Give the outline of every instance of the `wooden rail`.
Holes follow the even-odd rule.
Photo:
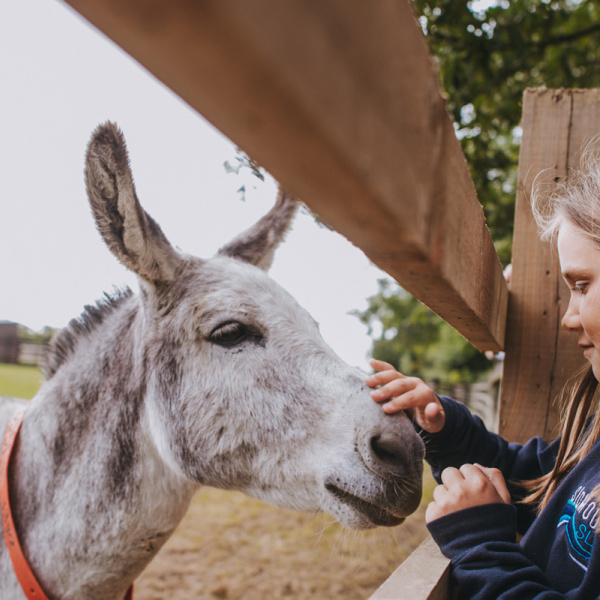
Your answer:
[[[375,593],[368,600],[448,600],[452,597],[450,589],[450,561],[441,554],[436,544],[431,538],[427,538],[394,572]]]
[[[273,174],[282,185],[303,200],[321,218],[363,250],[369,258],[481,349],[500,349],[504,343],[507,290],[489,232],[438,84],[438,77],[409,0],[285,0],[126,0],[67,0],[70,4]]]

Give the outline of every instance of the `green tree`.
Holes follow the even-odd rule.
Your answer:
[[[448,106],[497,250],[504,266],[510,262],[518,154],[520,139],[521,97],[527,87],[570,88],[600,87],[600,3],[596,0],[499,0],[488,2],[463,2],[459,0],[412,0],[440,75],[442,88],[447,98]],[[367,310],[357,315],[376,332],[372,355],[394,364],[407,372],[449,380],[473,380],[489,365],[482,356],[446,324],[404,292],[387,283],[380,283],[379,293],[370,299]]]
[[[41,331],[35,331],[23,325],[18,325],[18,338],[21,343],[28,343],[42,345],[47,345],[58,330],[49,326],[45,326]]]
[[[244,169],[248,169],[253,176],[262,182],[265,182],[265,176],[262,168],[255,160],[250,157],[242,150],[238,147],[236,147],[236,151],[235,162],[225,161],[224,166],[226,173],[238,175]],[[246,187],[244,183],[237,191],[243,201],[245,201]]]
[[[428,381],[436,380],[445,383],[470,382],[476,380],[491,367],[490,361],[472,346],[458,333],[417,300],[401,288],[386,278],[379,281],[380,290],[378,294],[368,299],[368,309],[354,314],[368,326],[370,336],[377,330],[373,345],[373,356],[390,363],[402,372],[420,377]]]
[[[527,87],[567,88],[600,87],[600,3],[595,0],[496,0],[486,9],[476,10],[476,6],[487,6],[490,2],[475,3],[452,0],[414,0],[414,5],[431,51],[439,67],[442,88],[446,94],[448,105],[496,246],[503,263],[507,264],[510,259],[518,151],[520,140],[521,97]]]

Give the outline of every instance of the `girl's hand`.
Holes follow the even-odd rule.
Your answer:
[[[366,378],[367,385],[377,389],[371,390],[371,396],[376,402],[383,403],[382,408],[388,414],[405,411],[413,418],[421,428],[430,433],[440,432],[445,423],[445,415],[442,405],[433,391],[421,379],[414,377],[408,377],[400,373],[391,364],[378,360],[371,360],[370,365],[379,372]]]
[[[432,502],[428,505],[425,517],[427,523],[456,511],[480,505],[496,503],[511,503],[511,498],[502,473],[497,469],[486,468],[479,465],[465,464],[459,470],[452,467],[446,468],[441,474],[442,484],[434,489]]]

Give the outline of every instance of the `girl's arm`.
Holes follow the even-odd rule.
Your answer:
[[[523,489],[515,484],[519,481],[538,478],[552,469],[558,449],[558,441],[550,446],[537,437],[525,445],[511,444],[498,435],[488,431],[481,419],[471,414],[467,407],[449,398],[439,397],[420,379],[399,374],[390,364],[372,360],[371,365],[380,372],[367,378],[366,383],[372,387],[381,386],[371,391],[373,399],[382,404],[383,409],[389,413],[405,410],[414,420],[415,427],[422,437],[426,446],[426,460],[431,466],[434,478],[440,483],[443,470],[451,466],[458,470],[465,463],[477,463],[486,467],[499,469],[507,482],[514,503],[524,495]],[[518,524],[520,532],[525,532],[535,517],[528,505],[518,507]]]
[[[539,438],[524,445],[510,444],[499,436],[488,431],[480,419],[472,415],[465,406],[448,398],[438,398],[420,379],[403,377],[386,363],[375,361],[372,367],[386,371],[367,378],[367,384],[382,386],[372,392],[374,400],[384,403],[384,410],[389,413],[405,409],[414,419],[415,427],[423,437],[427,450],[426,457],[441,485],[435,490],[433,500],[427,510],[428,529],[444,554],[452,559],[453,577],[459,584],[461,597],[476,600],[548,600],[597,598],[600,587],[600,542],[595,544],[587,573],[578,589],[565,594],[557,590],[543,570],[525,555],[517,541],[517,530],[525,531],[535,518],[528,508],[508,503],[517,499],[521,491],[517,486],[505,483],[503,474],[516,481],[537,477],[551,469],[556,457],[558,441],[549,446]],[[468,463],[477,462],[501,470],[489,469]]]
[[[544,571],[525,556],[516,540],[516,512],[514,506],[498,503],[463,510],[430,522],[427,527],[444,555],[452,559],[452,576],[459,588],[459,597],[474,600],[584,600],[597,598],[600,590],[600,543],[595,544],[588,568],[580,586],[568,592],[561,592],[550,581]]]
[[[556,457],[557,447],[550,446],[537,437],[525,445],[511,444],[498,435],[488,431],[481,419],[471,414],[467,407],[449,398],[439,397],[419,378],[406,376],[395,370],[393,366],[382,361],[372,360],[371,365],[379,372],[366,378],[367,385],[374,388],[371,392],[372,398],[382,405],[382,409],[389,414],[403,410],[411,416],[426,445],[426,459],[431,465],[435,477],[439,481],[443,470],[448,467],[458,468],[466,463],[478,463],[487,467],[498,468],[509,482],[536,478],[551,470]]]

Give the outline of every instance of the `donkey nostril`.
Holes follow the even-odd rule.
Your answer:
[[[392,433],[382,433],[371,438],[371,447],[376,458],[384,464],[396,467],[401,467],[409,463],[409,455],[400,437]]]

